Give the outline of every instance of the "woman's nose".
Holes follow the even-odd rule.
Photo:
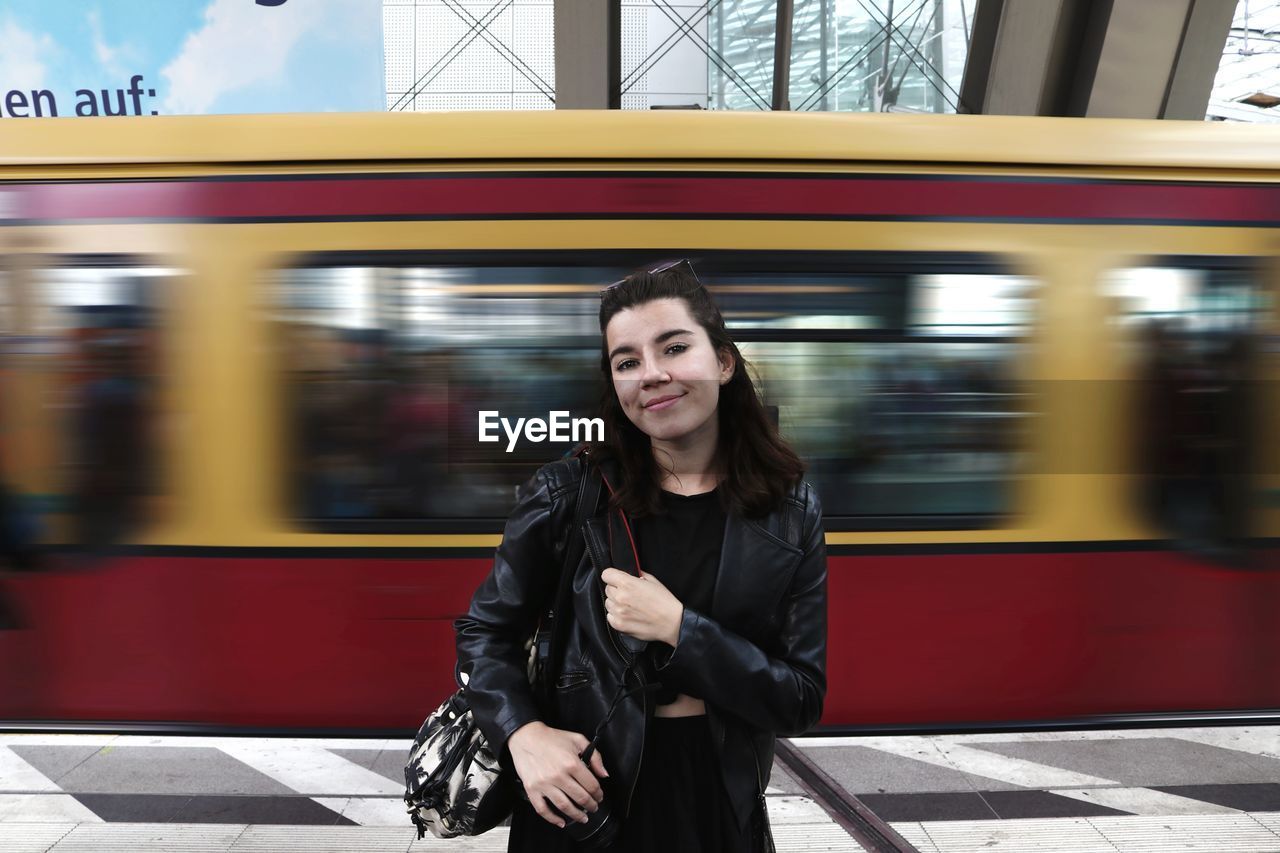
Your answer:
[[[642,372],[641,381],[646,386],[660,383],[668,380],[668,376],[665,370],[658,366],[654,361],[651,360],[646,362]]]

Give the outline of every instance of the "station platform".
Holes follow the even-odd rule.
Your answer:
[[[782,744],[766,798],[779,851],[856,851],[890,849],[860,843],[837,799],[853,799],[893,831],[902,850],[950,853],[1033,851],[1043,853],[1163,853],[1169,851],[1280,853],[1280,727],[1214,727],[1036,733],[794,739]],[[128,851],[506,851],[505,827],[473,839],[417,839],[400,799],[407,740],[239,738],[95,734],[0,733],[0,852],[9,853]],[[814,770],[839,792],[815,784]]]

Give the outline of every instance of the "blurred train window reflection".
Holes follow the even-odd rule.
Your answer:
[[[1164,264],[1110,271],[1102,280],[1103,292],[1112,298],[1113,318],[1125,331],[1131,372],[1136,380],[1133,457],[1139,476],[1139,504],[1146,518],[1164,534],[1195,550],[1226,553],[1249,539],[1264,431],[1260,422],[1265,387],[1257,343],[1270,308],[1258,264],[1247,259],[1222,258],[1209,260],[1173,259]]]
[[[820,490],[828,516],[852,518],[852,527],[943,527],[984,523],[1010,511],[1010,486],[1021,461],[1021,427],[1028,412],[1023,389],[1015,382],[1014,371],[1033,312],[1033,282],[1022,277],[988,274],[890,272],[705,276],[725,307],[726,320],[759,374],[766,403],[778,412],[779,426],[805,460],[809,479]]]
[[[597,322],[600,287],[625,275],[632,267],[315,266],[280,271],[275,315],[286,373],[291,512],[324,530],[411,529],[413,520],[503,517],[512,507],[515,485],[573,444],[520,441],[509,454],[505,444],[478,443],[478,411],[497,410],[506,418],[541,417],[560,409],[576,417],[595,417],[600,393]],[[1006,512],[1026,407],[1012,375],[1033,310],[1031,281],[1006,275],[901,271],[742,271],[728,263],[698,262],[698,273],[716,294],[728,324],[757,371],[767,403],[809,466],[809,477],[822,491],[828,516],[856,517],[851,525],[944,527]]]
[[[552,411],[570,411],[573,417],[593,417],[598,403],[598,290],[617,270],[554,268],[341,268],[288,269],[281,276],[283,354],[289,377],[289,451],[293,514],[341,530],[334,522],[504,516],[514,503],[514,488],[546,461],[570,450],[573,444],[519,441],[510,453],[500,428],[498,444],[478,442],[478,412],[494,409],[507,419],[545,417]]]
[[[1265,307],[1265,293],[1258,283],[1258,273],[1246,265],[1233,264],[1217,268],[1196,268],[1176,266],[1155,266],[1112,270],[1102,280],[1103,291],[1117,301],[1117,319],[1124,325],[1145,330],[1157,329],[1187,339],[1198,338],[1202,347],[1212,340],[1222,341],[1239,332],[1253,330],[1261,320]]]
[[[29,404],[20,418],[10,420],[13,432],[5,449],[21,447],[23,456],[12,465],[22,485],[36,495],[52,539],[93,549],[134,539],[151,518],[159,485],[156,398],[160,378],[157,303],[167,279],[177,274],[169,269],[106,262],[42,259],[40,264],[12,264],[9,273],[9,306],[4,325],[11,344],[7,369],[12,375],[12,391]]]

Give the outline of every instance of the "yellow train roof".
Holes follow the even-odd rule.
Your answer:
[[[1095,166],[1277,171],[1280,127],[1211,122],[952,115],[667,111],[512,111],[500,112],[276,114],[268,115],[5,119],[0,137],[0,166],[103,164],[349,163],[355,161],[683,161],[896,162],[1045,166]]]

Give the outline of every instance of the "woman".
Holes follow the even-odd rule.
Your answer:
[[[475,716],[495,752],[515,768],[529,802],[518,802],[512,821],[509,851],[540,851],[600,849],[673,853],[752,853],[772,849],[764,800],[776,734],[799,734],[819,721],[825,694],[826,566],[820,503],[802,477],[802,462],[776,433],[712,298],[686,262],[633,275],[603,292],[600,314],[606,441],[589,453],[611,490],[608,518],[595,517],[583,530],[593,542],[572,577],[572,624],[563,650],[557,650],[549,707],[538,708],[526,679],[524,643],[551,594],[569,539],[574,499],[587,464],[577,457],[545,465],[521,491],[490,574],[457,624],[459,661]],[[591,826],[603,813],[622,826],[618,840],[606,848],[576,841],[562,828],[568,820]],[[598,729],[598,747],[586,762],[579,758]]]

